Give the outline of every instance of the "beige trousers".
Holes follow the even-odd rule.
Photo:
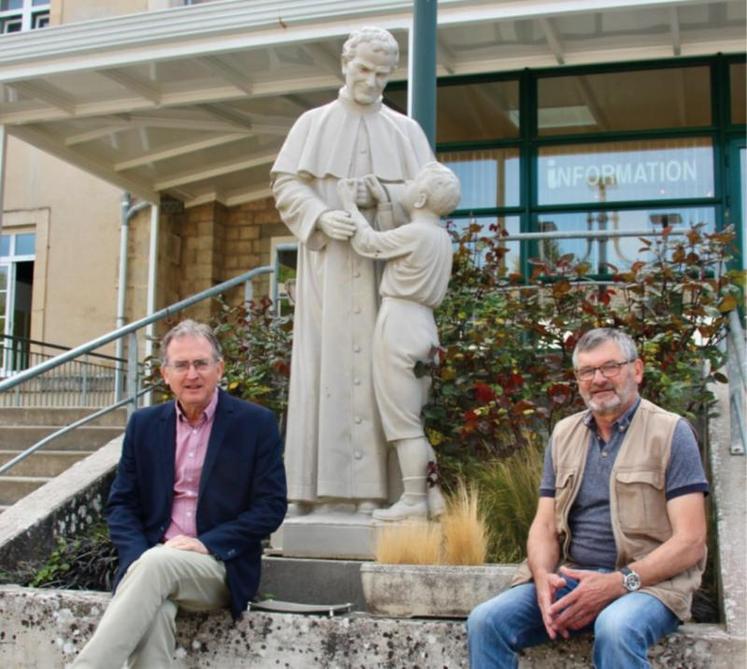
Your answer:
[[[130,566],[92,637],[72,664],[72,669],[121,669],[125,664],[128,669],[159,669],[172,667],[175,644],[175,618],[178,606],[190,611],[205,611],[229,606],[229,598],[224,565],[212,556],[160,546],[148,550]]]

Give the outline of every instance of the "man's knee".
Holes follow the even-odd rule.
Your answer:
[[[158,574],[165,573],[170,564],[173,560],[173,550],[159,545],[146,550],[130,567],[126,573],[125,578],[146,577]]]
[[[623,609],[621,610],[607,606],[597,617],[594,624],[594,637],[596,642],[609,643],[617,643],[625,640],[630,641],[638,638],[640,634],[640,622],[636,615],[631,615]]]
[[[505,616],[511,616],[511,607],[506,605],[506,598],[500,595],[479,605],[473,609],[468,618],[467,623],[467,627],[468,635],[473,637],[479,636],[500,634],[505,627],[498,622],[505,620]]]

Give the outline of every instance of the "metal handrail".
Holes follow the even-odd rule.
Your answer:
[[[67,351],[71,350],[71,347],[61,345],[13,335],[0,335],[3,340],[20,341],[20,342],[41,347],[63,351]],[[127,362],[124,358],[98,353],[89,353],[90,356],[116,362]]]
[[[745,344],[745,334],[737,311],[736,309],[729,312],[727,351],[730,359],[726,367],[729,378],[729,393],[730,409],[734,413],[738,436],[738,440],[732,435],[730,447],[730,455],[744,455],[747,448],[747,418],[744,411],[745,399],[747,392],[747,369],[744,350]],[[735,375],[731,373],[734,367],[738,367]],[[740,378],[731,378],[736,375]]]
[[[148,325],[173,315],[186,308],[206,299],[212,298],[238,285],[247,284],[255,277],[274,272],[273,266],[262,266],[228,280],[155,312],[148,316],[70,350],[5,380],[0,383],[0,392],[7,390],[106,344],[126,336],[130,336],[127,364],[128,371],[127,378],[128,391],[126,397],[45,437],[31,446],[14,458],[0,467],[0,475],[4,473],[56,438],[117,409],[126,405],[129,411],[134,410],[137,400],[150,389],[138,389],[137,369],[138,363],[137,340],[136,331]],[[249,297],[251,291],[247,290],[244,296]]]
[[[604,230],[592,231],[588,230],[566,231],[554,231],[510,234],[505,236],[501,235],[498,241],[523,241],[557,239],[599,238],[642,237],[682,236],[687,234],[688,230],[673,230],[665,232],[661,231],[640,229],[642,230],[629,230],[625,231],[611,230]]]
[[[116,329],[85,344],[80,345],[45,362],[23,371],[12,377],[0,382],[0,392],[11,389],[17,385],[35,377],[81,355],[85,354],[132,333],[150,324],[171,316],[180,311],[201,301],[218,295],[236,286],[247,283],[257,276],[273,272],[274,268],[270,266],[262,266],[195,294],[125,326]]]

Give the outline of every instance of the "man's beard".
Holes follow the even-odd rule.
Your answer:
[[[588,394],[588,398],[583,398],[588,406],[593,412],[601,415],[605,415],[611,413],[617,413],[623,402],[622,392],[611,385],[590,390]],[[608,391],[615,395],[602,399],[595,399],[594,392]]]
[[[623,383],[617,386],[612,384],[591,388],[588,393],[588,397],[581,396],[589,408],[595,413],[601,416],[619,414],[622,408],[626,408],[632,404],[637,394],[637,384],[633,378],[627,378]],[[612,395],[603,399],[595,399],[594,394],[604,391],[609,391]]]

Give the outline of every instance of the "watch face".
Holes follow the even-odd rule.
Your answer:
[[[640,578],[637,573],[631,571],[624,576],[624,585],[626,589],[630,592],[637,591],[640,587]]]

